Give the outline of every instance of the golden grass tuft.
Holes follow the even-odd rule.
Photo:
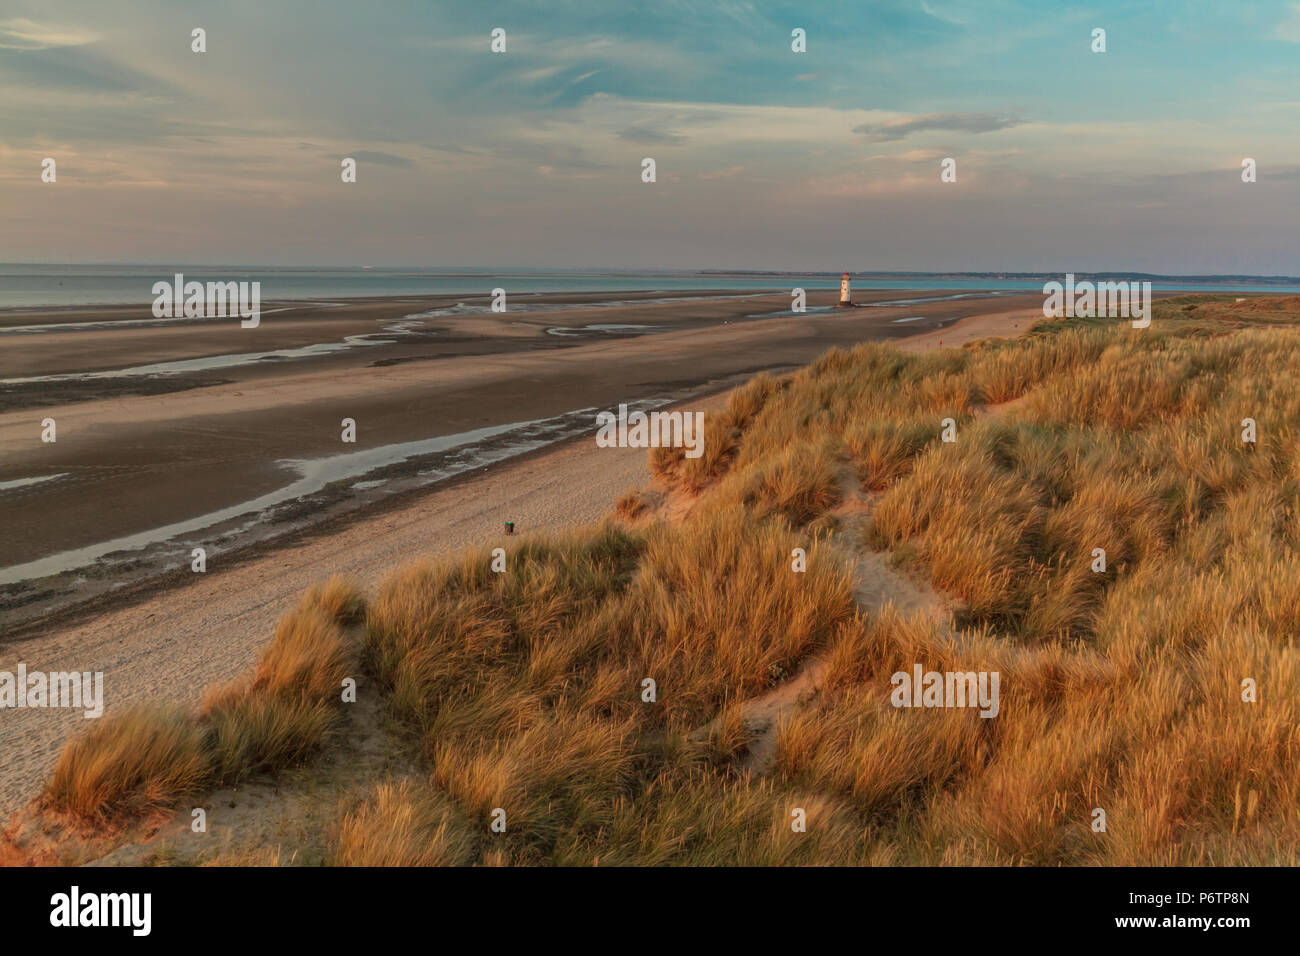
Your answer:
[[[342,678],[355,675],[355,655],[337,620],[356,610],[350,599],[357,592],[334,581],[309,591],[297,609],[279,620],[273,639],[249,678],[207,692],[200,707],[137,708],[101,718],[88,732],[67,744],[43,794],[48,807],[91,823],[122,821],[173,805],[182,797],[218,786],[236,783],[256,773],[279,771],[302,762],[321,747],[341,722]]]
[[[360,801],[354,801],[343,811],[338,827],[333,863],[345,866],[445,866],[464,865],[476,857],[478,840],[465,825],[449,801],[408,780],[384,780],[372,786]]]
[[[209,778],[210,766],[202,729],[197,727],[188,713],[176,707],[138,707],[99,720],[90,730],[67,745],[46,788],[46,797],[54,809],[94,822],[103,822],[119,816],[150,813],[200,789]]]
[[[650,506],[641,490],[633,488],[627,491],[620,496],[615,505],[615,512],[619,515],[630,520],[634,520],[640,517],[648,511]]]

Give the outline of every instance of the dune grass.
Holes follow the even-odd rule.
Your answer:
[[[44,794],[54,808],[90,821],[104,822],[113,818],[147,813],[172,804],[179,798],[199,790],[210,778],[210,756],[203,731],[188,712],[172,706],[136,707],[102,719],[86,733],[70,742],[63,752]]]
[[[169,705],[139,707],[101,718],[89,732],[71,742],[63,752],[44,793],[45,803],[57,812],[70,814],[87,822],[117,822],[169,807],[186,797],[219,786],[235,784],[255,773],[281,770],[301,762],[325,743],[341,719],[342,679],[355,672],[355,652],[340,625],[359,616],[365,606],[357,586],[337,577],[305,594],[298,607],[279,621],[274,637],[250,678],[208,692],[198,710]]]
[[[487,546],[442,563],[414,563],[390,577],[367,604],[359,661],[418,750],[423,780],[381,780],[343,803],[331,838],[335,863],[373,865],[1296,864],[1300,834],[1300,488],[1300,300],[1273,307],[1193,295],[1158,302],[1151,329],[1097,320],[1043,321],[1022,338],[909,355],[877,342],[831,353],[787,377],[758,376],[706,422],[705,455],[689,460],[676,449],[654,449],[650,465],[665,486],[699,498],[682,524],[613,522],[558,538],[527,537],[510,545],[505,573],[493,573]],[[200,714],[143,719],[127,713],[68,746],[49,794],[80,814],[163,803],[180,792],[301,757],[328,735],[313,719],[345,659],[327,624],[356,601],[315,599],[335,610],[301,613],[247,684],[210,696]],[[924,615],[856,605],[848,546],[883,549],[954,603],[959,631]],[[965,708],[897,709],[890,704],[891,675],[913,668],[1000,673],[1000,713],[988,720]],[[745,720],[745,704],[782,687],[815,658],[826,668],[820,693],[783,711],[768,731]],[[850,473],[872,497],[866,529],[829,543],[820,531]],[[754,761],[757,734],[775,734],[770,764]],[[296,670],[290,648],[309,649],[314,668]],[[622,514],[641,516],[640,496],[627,496]],[[1245,418],[1257,423],[1256,442],[1241,441]],[[807,571],[794,571],[793,549],[807,550]],[[943,441],[943,420],[952,419],[956,441]]]
[[[341,817],[335,842],[335,864],[346,866],[442,866],[468,863],[477,856],[478,837],[446,798],[434,792],[419,792],[417,785],[408,780],[384,780],[377,783]]]
[[[495,862],[594,862],[602,853],[599,833],[639,827],[625,809],[647,787],[677,785],[708,771],[707,745],[686,738],[732,698],[751,696],[780,683],[854,611],[848,578],[813,546],[806,575],[791,574],[788,555],[799,539],[780,521],[753,528],[744,509],[726,505],[679,530],[658,524],[642,532],[607,525],[593,533],[558,539],[531,538],[507,554],[507,573],[493,574],[487,554],[470,554],[460,561],[410,566],[384,584],[369,609],[367,659],[397,716],[419,736],[434,786],[481,824],[499,807],[505,811],[506,832],[490,847]]]

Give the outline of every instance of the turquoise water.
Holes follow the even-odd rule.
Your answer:
[[[797,286],[810,290],[838,290],[839,274],[795,274],[765,275],[679,271],[481,270],[358,268],[276,268],[195,266],[47,265],[0,264],[0,309],[116,304],[141,305],[153,303],[152,285],[182,272],[187,281],[261,281],[261,300],[346,298],[380,296],[486,295],[499,286],[509,293],[542,292],[662,291],[721,289],[738,291],[787,290]],[[853,289],[960,289],[1041,291],[1044,279],[948,278],[933,274],[918,273],[897,278],[879,279],[853,278]],[[1181,289],[1217,292],[1300,292],[1300,279],[1287,280],[1295,284],[1259,283],[1246,278],[1229,282],[1208,282],[1191,276],[1186,280],[1152,282],[1154,290]]]

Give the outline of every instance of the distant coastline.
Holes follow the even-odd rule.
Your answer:
[[[145,305],[153,300],[153,282],[170,279],[177,272],[200,282],[257,280],[264,302],[351,300],[401,296],[487,296],[495,287],[519,297],[552,293],[701,292],[745,293],[786,292],[795,287],[820,291],[837,289],[842,269],[822,272],[743,270],[579,270],[370,267],[264,267],[229,265],[155,264],[0,264],[0,310]],[[950,272],[850,271],[855,290],[952,290],[1040,292],[1045,281],[1060,280],[1064,272]],[[1150,281],[1155,291],[1300,293],[1300,277],[1231,275],[1178,276],[1165,274],[1075,271],[1078,280],[1107,281],[1127,280]]]
[[[1300,286],[1300,277],[1281,275],[1262,276],[1245,274],[1231,274],[1181,275],[1154,273],[1105,271],[1095,272],[1072,270],[1077,279],[1093,281],[1126,280],[1159,283],[1185,289],[1189,285],[1227,284],[1236,285]],[[895,271],[863,272],[849,270],[850,278],[871,281],[903,281],[907,282],[933,280],[952,282],[971,280],[982,282],[1005,280],[1021,282],[1059,280],[1063,272],[909,272]],[[751,270],[700,270],[699,275],[785,276],[813,276],[837,279],[843,272],[790,272]]]

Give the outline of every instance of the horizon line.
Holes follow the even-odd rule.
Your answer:
[[[1121,276],[1157,279],[1243,279],[1300,281],[1300,276],[1281,273],[1179,273],[1145,272],[1108,269],[1036,270],[1012,269],[972,270],[948,269],[922,270],[896,269],[858,270],[850,269],[769,269],[648,267],[510,266],[490,269],[483,266],[436,266],[413,264],[296,264],[260,265],[251,263],[126,261],[108,262],[45,262],[16,260],[0,262],[0,267],[95,268],[203,268],[227,270],[302,271],[354,270],[359,271],[422,271],[449,276],[502,275],[514,272],[561,273],[607,275],[630,275],[664,273],[707,276],[714,275],[782,276],[787,275],[840,277],[846,270],[851,277],[896,276],[934,277],[951,276],[960,277],[1029,278],[1072,274],[1078,276]]]

